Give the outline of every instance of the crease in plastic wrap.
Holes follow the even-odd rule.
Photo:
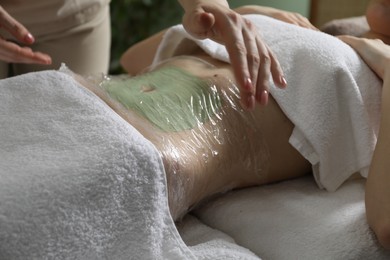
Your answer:
[[[149,71],[137,76],[120,75],[89,78],[88,80],[99,87],[99,96],[156,146],[162,156],[168,184],[168,196],[171,212],[174,218],[181,216],[195,204],[198,199],[193,197],[189,198],[188,194],[194,194],[195,182],[202,181],[202,189],[195,192],[202,198],[217,192],[224,192],[238,186],[237,176],[252,174],[256,175],[260,180],[265,177],[269,165],[268,161],[269,155],[266,143],[260,130],[261,122],[255,118],[252,112],[244,111],[239,102],[239,90],[232,80],[226,78],[221,74],[217,74],[202,76],[202,73],[194,73],[191,68],[183,68],[179,66],[172,66],[170,62],[166,62]],[[217,68],[207,62],[208,69],[212,71]],[[226,180],[222,182],[215,181],[219,178]]]

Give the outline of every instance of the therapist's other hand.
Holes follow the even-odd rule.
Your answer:
[[[267,45],[264,43],[253,24],[231,9],[225,0],[219,1],[200,1],[189,0],[191,1],[180,1],[186,13],[183,18],[183,24],[186,30],[195,37],[200,38],[209,38],[225,45],[228,52],[235,76],[240,89],[241,102],[244,108],[251,110],[255,107],[256,101],[263,105],[268,104],[269,90],[269,86],[271,77],[277,86],[284,88],[287,84],[280,65],[275,56]]]
[[[337,37],[355,49],[372,70],[376,72],[377,75],[383,79],[385,74],[386,73],[390,73],[390,46],[386,44],[382,41],[378,39],[373,39],[359,38],[351,36],[343,36]]]
[[[0,60],[7,62],[16,63],[28,63],[47,64],[51,64],[51,57],[46,54],[32,51],[31,48],[27,47],[20,46],[13,42],[0,38]],[[13,35],[16,40],[23,44],[31,44],[35,42],[34,38],[24,26],[17,21],[10,15],[0,6],[0,28],[7,31]]]

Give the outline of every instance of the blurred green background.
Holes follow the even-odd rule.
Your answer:
[[[123,72],[119,64],[119,59],[122,53],[130,46],[167,27],[181,22],[183,11],[177,0],[111,0],[112,39],[111,58],[110,69],[110,74],[118,74]],[[232,8],[240,5],[251,4],[270,6],[282,9],[301,13],[305,16],[308,16],[309,10],[309,0],[230,0],[229,3]]]

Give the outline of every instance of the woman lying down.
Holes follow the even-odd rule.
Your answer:
[[[167,177],[170,209],[173,218],[177,219],[208,197],[228,190],[290,179],[312,172],[319,186],[333,192],[344,182],[357,174],[368,178],[366,198],[368,221],[384,247],[390,248],[390,178],[386,171],[388,162],[386,156],[389,139],[387,134],[389,125],[386,115],[380,120],[381,82],[352,49],[337,38],[258,15],[251,15],[246,18],[260,28],[264,38],[279,59],[289,85],[286,89],[270,88],[272,97],[266,107],[258,107],[250,112],[241,109],[238,90],[223,47],[213,42],[191,40],[180,25],[165,32],[160,45],[161,35],[155,36],[129,49],[122,58],[122,63],[129,73],[138,73],[135,77],[111,77],[101,82],[99,87],[93,84],[84,84],[100,97],[156,146],[162,156]],[[343,37],[344,41],[352,45],[384,81],[382,110],[386,111],[388,100],[387,93],[390,47],[378,41],[369,41]],[[263,9],[256,7],[244,7],[238,10],[243,13],[263,13]],[[150,65],[147,57],[157,51],[151,70],[144,70],[146,65]]]
[[[271,97],[266,107],[257,107],[251,112],[241,109],[238,90],[223,47],[213,42],[192,40],[180,26],[168,30],[160,43],[160,36],[153,37],[129,49],[122,58],[122,64],[131,74],[138,73],[136,77],[108,77],[97,85],[88,80],[80,79],[83,85],[96,94],[155,145],[162,157],[168,182],[168,197],[171,214],[176,220],[205,199],[213,195],[233,189],[275,182],[313,173],[319,186],[333,192],[345,181],[357,174],[368,178],[366,197],[368,221],[384,247],[390,248],[390,178],[386,171],[389,163],[386,157],[389,140],[387,133],[390,126],[386,116],[380,118],[382,82],[362,61],[352,48],[336,38],[259,15],[250,15],[246,18],[260,28],[264,38],[279,59],[289,85],[286,89],[270,88]],[[386,111],[389,102],[388,91],[390,67],[389,58],[390,47],[378,41],[369,41],[343,37],[344,41],[352,45],[383,80],[382,110]],[[244,7],[238,10],[243,13],[263,13],[263,9],[256,7]],[[146,58],[157,51],[155,60],[150,64]],[[145,65],[151,65],[150,70],[145,70]],[[140,56],[146,59],[138,63]],[[158,50],[151,48],[160,44]]]
[[[160,43],[161,35],[153,37],[129,49],[122,58],[122,64],[131,73],[139,73],[134,77],[111,77],[101,82],[99,87],[88,82],[84,85],[100,97],[156,146],[162,156],[167,177],[170,209],[173,219],[178,219],[200,202],[213,195],[233,189],[285,180],[313,172],[319,186],[333,192],[344,182],[356,174],[368,177],[366,199],[368,221],[384,247],[390,248],[390,178],[386,171],[388,162],[386,155],[389,139],[386,133],[389,126],[386,115],[380,120],[381,82],[350,47],[338,39],[313,30],[309,30],[258,15],[251,15],[246,18],[260,28],[264,38],[279,59],[289,85],[286,89],[270,88],[271,96],[267,107],[258,107],[250,112],[241,109],[238,90],[223,47],[212,42],[191,40],[181,27],[175,27],[166,32],[158,50],[150,49]],[[390,47],[381,42],[342,38],[355,48],[384,82],[383,102],[382,106],[384,112],[388,102],[387,93]],[[156,57],[150,70],[141,72],[148,63],[147,59],[138,64],[140,57],[146,57],[157,51]],[[245,13],[262,13],[262,9],[255,7],[243,7],[237,11]]]

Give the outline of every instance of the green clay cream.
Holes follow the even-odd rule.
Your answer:
[[[161,69],[138,76],[125,78],[115,77],[109,79],[103,82],[102,86],[110,97],[118,101],[126,108],[134,111],[151,122],[162,130],[168,132],[175,131],[180,131],[192,129],[210,120],[210,118],[218,112],[221,106],[221,100],[216,88],[205,80],[194,76],[176,67],[162,67]]]

